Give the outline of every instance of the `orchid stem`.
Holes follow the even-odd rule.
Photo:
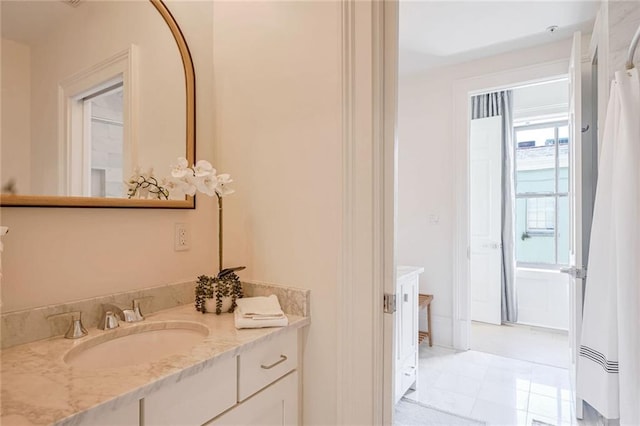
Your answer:
[[[218,201],[219,217],[218,230],[219,256],[219,272],[221,272],[223,268],[223,226],[222,228],[223,220],[223,209],[222,198],[217,194]]]

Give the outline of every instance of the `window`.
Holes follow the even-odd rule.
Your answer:
[[[516,152],[515,180],[516,184],[516,259],[519,264],[538,265],[560,265],[568,263],[569,247],[568,159],[569,140],[567,123],[565,121],[527,126],[518,126],[514,128]]]
[[[526,202],[526,231],[530,234],[553,234],[555,231],[555,199],[551,198],[525,198]]]
[[[126,170],[132,170],[136,157],[136,128],[135,113],[137,109],[136,70],[137,58],[135,46],[131,45],[129,49],[119,52],[88,68],[77,72],[59,82],[59,97],[60,101],[59,126],[61,130],[59,142],[59,178],[60,184],[59,193],[74,196],[126,197],[123,181],[128,176],[123,174]]]
[[[123,166],[123,146],[124,142],[123,121],[123,82],[120,77],[113,84],[101,89],[91,91],[78,101],[83,103],[84,150],[90,153],[86,167],[90,167],[90,195],[94,197],[125,197]]]

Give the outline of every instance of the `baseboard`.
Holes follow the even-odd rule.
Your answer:
[[[453,334],[452,319],[448,317],[432,315],[432,336],[433,344],[438,346],[453,347]],[[427,321],[425,316],[421,315],[419,319],[419,330],[423,331],[427,331]]]

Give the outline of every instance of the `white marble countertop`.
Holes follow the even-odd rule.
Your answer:
[[[1,361],[0,375],[1,385],[1,399],[0,422],[3,426],[16,425],[75,425],[86,419],[89,411],[93,417],[100,410],[108,410],[131,403],[145,397],[161,387],[177,382],[196,373],[222,359],[230,358],[255,345],[267,341],[289,329],[307,326],[311,322],[308,317],[288,315],[289,323],[288,327],[237,330],[234,326],[233,314],[202,314],[189,304],[147,315],[145,321],[140,323],[121,323],[119,330],[129,327],[144,327],[154,323],[172,321],[187,321],[205,325],[209,330],[208,337],[187,352],[172,355],[153,362],[122,367],[90,370],[74,368],[66,364],[63,357],[69,350],[90,339],[104,339],[105,334],[115,331],[103,331],[95,328],[89,329],[89,336],[74,340],[58,337],[29,343],[0,351]]]

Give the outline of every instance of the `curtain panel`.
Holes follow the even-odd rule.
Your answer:
[[[502,265],[501,276],[501,316],[503,322],[517,322],[518,315],[517,310],[517,300],[515,279],[516,269],[515,246],[515,184],[514,179],[515,151],[513,137],[513,101],[512,90],[502,91],[473,96],[471,100],[472,119],[477,119],[498,116],[502,116],[502,194],[501,217],[502,222],[501,237]]]

